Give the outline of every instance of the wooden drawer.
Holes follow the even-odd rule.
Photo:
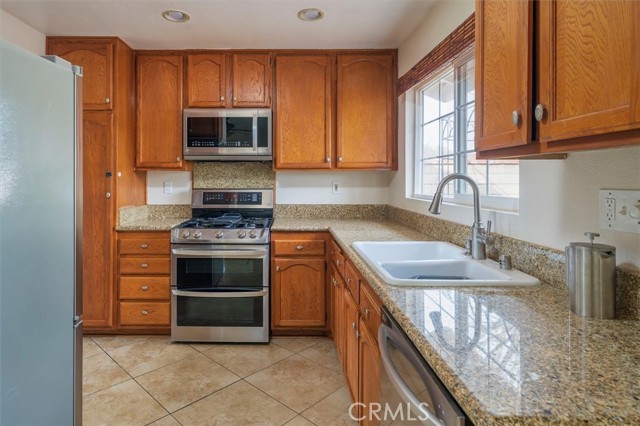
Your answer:
[[[123,238],[119,240],[119,254],[170,254],[170,238]]]
[[[325,240],[277,240],[272,242],[273,252],[274,256],[318,256],[325,257]]]
[[[130,257],[122,257],[119,259],[120,267],[120,274],[138,274],[161,275],[170,273],[170,259],[168,256],[164,257],[151,257],[134,256]]]
[[[120,325],[155,325],[170,326],[170,302],[120,302],[119,306],[120,310]]]
[[[169,300],[170,296],[170,277],[150,277],[122,276],[120,280],[119,295],[120,299],[156,299]]]
[[[345,283],[347,288],[357,302],[359,302],[359,284],[360,276],[358,272],[354,269],[353,265],[348,261],[345,266]]]
[[[330,247],[330,261],[335,267],[338,272],[344,277],[345,271],[345,257],[337,244],[334,240],[331,240]]]
[[[376,336],[381,322],[381,308],[382,304],[378,297],[366,282],[362,281],[360,287],[360,308],[363,320],[373,335]]]

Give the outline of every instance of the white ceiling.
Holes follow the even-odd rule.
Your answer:
[[[295,49],[336,48],[397,48],[425,17],[430,7],[436,0],[172,0],[0,0],[0,7],[46,35],[117,35],[135,49],[260,48],[290,48]],[[325,19],[318,22],[303,22],[296,17],[298,10],[315,6],[325,11]],[[166,9],[177,9],[189,13],[192,20],[183,24],[170,23],[160,16]]]

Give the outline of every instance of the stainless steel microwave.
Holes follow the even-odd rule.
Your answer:
[[[189,160],[246,161],[270,161],[272,157],[272,113],[270,109],[246,109],[185,109],[183,115],[183,145],[184,159]]]

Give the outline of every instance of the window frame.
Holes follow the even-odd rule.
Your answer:
[[[459,154],[463,152],[467,153],[472,151],[460,149],[461,139],[458,135],[464,123],[458,120],[460,106],[459,69],[474,57],[474,46],[472,46],[434,73],[423,80],[414,87],[414,94],[415,110],[413,127],[414,135],[412,143],[413,147],[412,175],[411,183],[410,198],[427,201],[433,200],[433,195],[418,193],[417,189],[421,183],[421,169],[418,163],[422,161],[423,141],[422,123],[423,112],[423,103],[421,98],[423,90],[453,71],[454,77],[454,143],[455,147],[453,157],[455,171],[459,170]],[[517,212],[519,208],[519,197],[504,197],[485,195],[480,196],[482,207],[509,212]],[[460,189],[463,184],[462,180],[451,183],[456,186],[451,195],[444,195],[443,202],[449,204],[468,206],[473,205],[473,195],[460,193]],[[518,174],[520,169],[518,164]]]

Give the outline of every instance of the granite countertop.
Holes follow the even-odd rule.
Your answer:
[[[276,217],[272,231],[329,231],[366,279],[476,426],[501,425],[640,425],[640,321],[626,320],[595,320],[578,317],[568,309],[568,291],[543,283],[539,287],[522,289],[488,288],[400,288],[386,285],[350,246],[352,242],[362,240],[430,240],[429,236],[391,222],[382,220],[289,219]],[[439,335],[435,330],[434,321],[439,315],[444,329]]]
[[[115,227],[116,231],[169,231],[172,227],[181,223],[189,218],[145,218],[124,223],[120,223]]]

